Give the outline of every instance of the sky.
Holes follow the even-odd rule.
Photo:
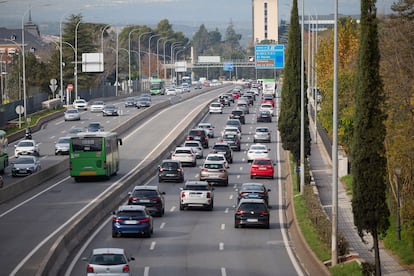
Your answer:
[[[41,22],[58,22],[67,15],[82,13],[84,21],[110,24],[114,25],[141,24],[150,24],[157,23],[163,19],[168,19],[171,24],[181,24],[185,22],[193,26],[200,26],[201,24],[231,22],[235,24],[251,22],[251,12],[252,0],[0,0],[0,27],[19,28],[23,19],[28,20],[27,11],[31,6],[32,21],[36,23]],[[335,0],[304,0],[305,10],[305,15],[325,15],[334,13]],[[338,0],[338,9],[340,14],[349,15],[359,14],[360,0]],[[279,0],[279,18],[288,20],[293,0]],[[389,13],[391,4],[398,0],[377,0],[377,8],[380,13]],[[301,14],[302,0],[298,0],[299,14]]]

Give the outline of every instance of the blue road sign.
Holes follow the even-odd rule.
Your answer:
[[[256,69],[284,69],[284,45],[282,44],[265,45],[259,44],[261,45],[255,45],[255,55]]]
[[[223,70],[226,71],[233,71],[233,63],[231,62],[224,62],[223,65]]]

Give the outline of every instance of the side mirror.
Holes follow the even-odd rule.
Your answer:
[[[121,138],[120,137],[118,140],[119,145],[121,145],[122,147],[123,143]]]
[[[128,196],[131,196],[133,194],[130,192],[128,192]]]
[[[134,257],[130,257],[129,259],[130,261],[134,261],[136,259]]]
[[[162,196],[163,195],[167,194],[165,192],[161,192]]]

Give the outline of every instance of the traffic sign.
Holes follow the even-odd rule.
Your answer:
[[[223,70],[226,71],[233,71],[233,63],[231,62],[224,62],[223,65]]]
[[[68,90],[71,91],[73,90],[73,84],[68,84],[67,87]]]
[[[57,87],[57,81],[56,79],[52,79],[50,80],[50,84],[49,86],[51,90],[52,94],[53,93],[56,91]]]
[[[284,69],[284,44],[279,44],[265,45],[259,44],[261,45],[255,45],[255,53],[256,69]]]
[[[16,113],[20,115],[24,113],[24,107],[21,105],[17,105],[15,109]]]

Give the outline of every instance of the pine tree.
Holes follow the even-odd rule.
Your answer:
[[[301,32],[299,22],[297,0],[294,0],[291,13],[291,20],[289,30],[288,40],[289,40],[286,51],[286,61],[284,73],[284,78],[282,92],[281,110],[279,119],[278,126],[283,144],[283,149],[291,151],[296,163],[300,162],[300,142],[301,120]],[[305,108],[305,156],[310,156],[310,143],[309,120],[307,110],[307,100],[304,94]],[[306,80],[305,82],[305,92],[306,90]]]
[[[378,242],[380,235],[385,233],[389,225],[388,219],[389,213],[386,202],[386,164],[384,140],[386,132],[384,123],[386,116],[383,110],[384,100],[384,95],[382,83],[379,72],[380,68],[380,57],[378,41],[378,28],[377,23],[375,1],[371,0],[361,0],[361,23],[360,46],[358,60],[357,85],[355,94],[356,102],[354,120],[354,131],[351,154],[352,158],[353,193],[352,204],[355,224],[362,239],[365,233],[371,234],[374,241],[376,275],[381,275],[380,260]]]

